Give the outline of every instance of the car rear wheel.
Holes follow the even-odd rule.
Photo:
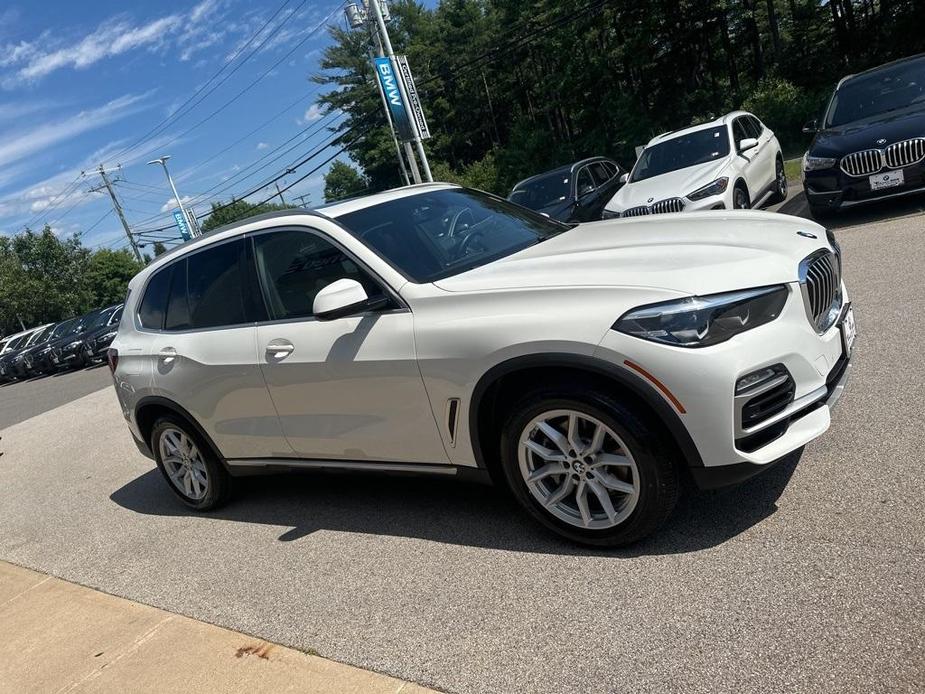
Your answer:
[[[197,510],[208,510],[216,507],[225,501],[230,489],[230,476],[202,439],[189,424],[177,417],[164,416],[155,423],[151,437],[151,449],[155,454],[157,465],[173,492],[187,505]]]
[[[781,157],[777,157],[775,167],[775,189],[769,200],[770,204],[777,204],[785,201],[788,193],[788,184],[783,161]]]
[[[632,543],[654,532],[670,515],[678,496],[678,473],[657,429],[620,402],[601,392],[564,389],[553,392],[535,392],[527,396],[514,407],[502,432],[501,457],[506,480],[518,501],[536,520],[562,537],[585,544],[604,546],[617,546]]]

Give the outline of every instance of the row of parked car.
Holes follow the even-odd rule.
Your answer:
[[[612,218],[707,210],[748,209],[786,200],[788,187],[781,147],[773,132],[753,114],[737,110],[715,120],[657,136],[644,147],[632,169],[627,171],[608,158],[593,157],[540,174],[517,183],[508,199],[560,221],[581,222]],[[801,176],[809,211],[818,220],[844,208],[925,191],[925,54],[898,60],[840,80],[820,118],[808,122],[803,130],[814,137],[802,160]]]
[[[0,338],[0,383],[18,379],[22,380],[62,370],[85,367],[94,362],[104,360],[109,346],[115,337],[122,314],[122,304],[93,310],[85,315],[71,318],[61,322],[38,326],[4,338]]]

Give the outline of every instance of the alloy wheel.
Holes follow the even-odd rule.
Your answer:
[[[168,428],[161,434],[159,445],[161,460],[170,480],[181,493],[192,500],[202,500],[208,492],[209,484],[209,476],[203,459],[196,445],[187,434],[177,428]]]
[[[518,448],[519,469],[531,494],[548,513],[571,525],[588,529],[606,529],[614,527],[626,520],[638,504],[640,485],[636,463],[628,447],[614,431],[595,417],[569,408],[544,412],[529,422],[521,433]]]
[[[776,170],[778,190],[779,197],[786,199],[788,191],[788,183],[783,163],[780,159],[776,164]]]
[[[743,189],[739,187],[737,187],[734,192],[734,202],[733,200],[734,209],[748,209],[749,207],[747,195]]]

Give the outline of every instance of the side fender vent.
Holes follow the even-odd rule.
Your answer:
[[[458,419],[459,406],[460,400],[457,398],[452,398],[447,401],[446,410],[446,426],[450,445],[455,448]]]

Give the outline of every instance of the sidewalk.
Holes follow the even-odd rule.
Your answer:
[[[318,657],[100,592],[0,561],[0,691],[13,693],[34,692],[211,692],[280,692],[330,694],[425,694],[432,691],[403,681]]]

